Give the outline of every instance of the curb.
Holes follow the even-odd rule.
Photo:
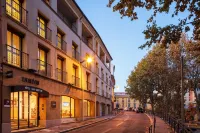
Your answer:
[[[75,130],[82,128],[91,126],[92,125],[106,121],[107,121],[111,120],[115,118],[119,115],[121,114],[117,114],[117,115],[110,118],[106,118],[102,120],[97,121],[92,123],[83,125],[78,127],[68,129],[60,132],[60,133],[64,133]]]

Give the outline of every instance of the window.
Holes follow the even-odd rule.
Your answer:
[[[72,71],[73,75],[72,74],[73,81],[73,85],[77,86],[78,88],[79,86],[79,81],[80,79],[78,77],[78,67],[75,65],[73,65],[73,73]]]
[[[20,36],[16,34],[11,32],[12,31],[7,31],[7,63],[20,67],[21,65],[21,40]]]
[[[18,21],[20,21],[21,17],[20,11],[21,13],[20,9],[21,11],[20,7],[21,3],[20,4],[19,0],[6,0],[6,10],[7,14],[11,16],[13,18]]]
[[[57,78],[59,81],[63,81],[63,58],[62,60],[59,56],[57,59]]]
[[[88,90],[91,90],[91,83],[89,82],[90,80],[90,73],[86,72],[86,87],[87,85],[86,89]]]
[[[98,42],[96,42],[96,50],[95,51],[98,56]]]
[[[47,22],[44,20],[46,19],[44,19],[40,16],[38,16],[38,35],[42,36],[40,37],[46,38],[46,30]]]
[[[87,69],[91,70],[91,63],[87,62],[86,61],[86,65]],[[89,54],[86,54],[86,59],[88,59],[90,57]]]
[[[59,33],[57,33],[57,47],[60,49],[62,49],[62,35]]]
[[[84,100],[84,116],[87,117],[91,116],[90,113],[91,115],[90,111],[91,113],[91,105],[90,101]]]
[[[72,98],[66,96],[62,96],[62,103],[61,116],[62,118],[66,118],[75,117],[75,100]]]
[[[75,44],[73,44],[72,47],[72,57],[77,60],[79,61],[79,54],[77,50],[78,50],[78,46]]]
[[[40,73],[46,75],[47,73],[47,62],[46,64],[47,60],[47,52],[43,49],[39,47],[38,50],[38,69]]]

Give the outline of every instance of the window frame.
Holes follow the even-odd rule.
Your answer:
[[[75,118],[75,100],[74,98],[67,96],[63,96],[65,95],[61,96],[61,104],[63,104],[63,101],[62,97],[66,97],[70,98],[70,117],[63,117],[62,112],[63,114],[63,110],[62,107],[64,106],[61,106],[61,118],[63,119],[68,118]],[[71,98],[72,99],[74,100],[74,108],[73,112],[74,116],[72,117],[71,114],[72,110],[71,105],[71,100],[72,102]]]

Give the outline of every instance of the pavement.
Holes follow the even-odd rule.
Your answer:
[[[81,122],[71,123],[67,124],[63,124],[59,126],[52,127],[47,129],[43,129],[38,131],[31,132],[34,133],[62,133],[66,132],[73,133],[148,133],[148,129],[151,124],[152,126],[152,117],[142,113],[129,112],[127,111],[120,115],[114,116],[107,116],[99,118],[89,120]],[[156,132],[157,133],[171,133],[171,131],[168,125],[161,119],[157,117]]]
[[[171,127],[160,118],[158,117],[156,117],[156,124],[155,133],[174,133],[171,129]],[[153,124],[153,118],[154,118],[152,114],[151,116],[147,114],[145,114],[149,117],[149,118],[152,126]]]

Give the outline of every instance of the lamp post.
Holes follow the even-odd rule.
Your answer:
[[[81,82],[82,96],[82,121],[84,121],[84,90],[82,84],[82,64],[85,62],[90,63],[94,60],[90,57],[86,57],[88,58],[80,62],[81,78]],[[96,104],[96,103],[95,102],[95,104]]]
[[[154,118],[153,125],[154,129],[153,127],[153,133],[155,133],[156,123],[155,111],[155,107],[153,107],[153,112]],[[155,97],[161,97],[162,95],[160,92],[159,94],[157,90],[154,90],[153,92],[153,101],[156,101],[155,100],[154,96]],[[154,103],[155,103],[156,102],[154,102]],[[153,106],[154,106],[154,105],[153,104]]]

